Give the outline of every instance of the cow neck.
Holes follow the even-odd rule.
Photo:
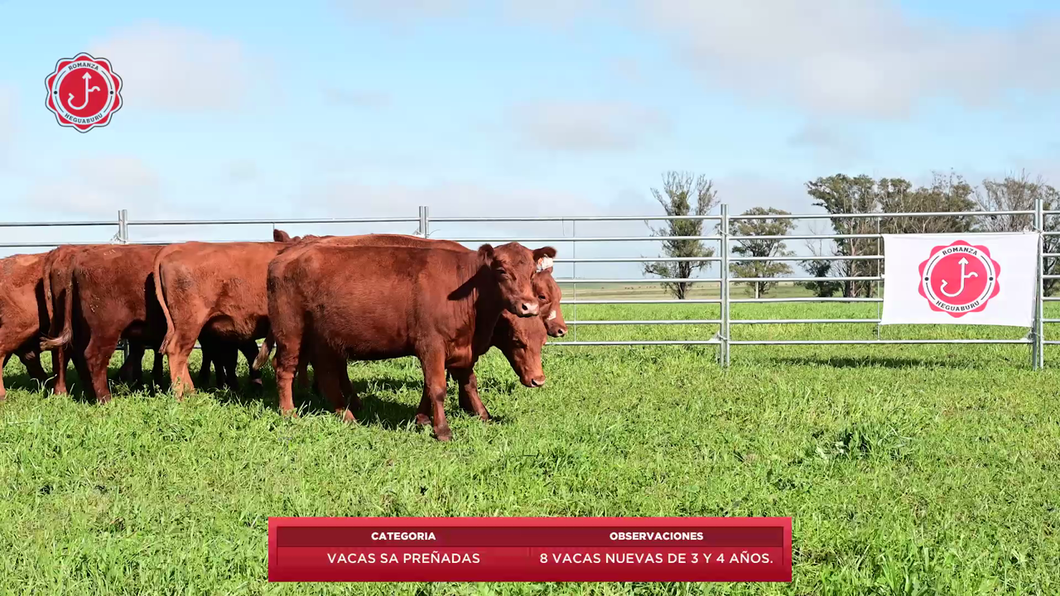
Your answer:
[[[479,267],[472,278],[473,283],[470,297],[470,301],[474,306],[472,349],[474,359],[488,351],[491,346],[494,329],[503,309],[500,293],[494,274],[489,267],[479,264],[477,252],[475,256],[475,264]]]

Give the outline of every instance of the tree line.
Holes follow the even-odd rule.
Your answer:
[[[807,257],[794,261],[774,260],[795,255],[783,238],[795,229],[795,220],[769,217],[791,214],[772,207],[752,207],[741,214],[759,216],[753,219],[729,219],[732,256],[749,259],[730,263],[731,278],[759,278],[765,281],[740,282],[753,297],[765,296],[786,276],[794,274],[793,262],[809,277],[840,279],[798,283],[818,296],[873,297],[879,285],[871,281],[842,280],[851,277],[874,277],[883,273],[883,260],[832,258],[882,255],[881,239],[858,235],[919,233],[1014,232],[1034,229],[1033,215],[950,215],[962,211],[1034,211],[1037,199],[1042,198],[1044,211],[1060,209],[1060,193],[1040,177],[1033,178],[1025,172],[998,179],[986,179],[975,187],[958,174],[935,172],[927,185],[917,186],[905,179],[837,174],[806,182],[806,189],[815,206],[823,209],[830,217],[810,225],[810,234],[832,234],[854,236],[832,240],[806,240]],[[678,299],[685,299],[695,282],[682,281],[709,267],[716,250],[700,237],[720,233],[720,224],[705,225],[707,220],[672,220],[650,228],[654,236],[678,236],[664,240],[662,250],[669,260],[645,263],[643,273],[668,279],[661,285]],[[668,216],[708,215],[720,202],[713,181],[705,176],[675,171],[664,173],[662,188],[650,190]],[[1045,253],[1060,253],[1060,236],[1044,236],[1043,241]],[[854,214],[881,214],[906,213],[932,214],[913,217],[850,217]],[[1060,231],[1060,216],[1045,217],[1045,231]],[[1059,270],[1057,259],[1045,259],[1045,275]],[[1045,292],[1051,295],[1060,280],[1045,279]],[[820,223],[829,222],[830,231]]]

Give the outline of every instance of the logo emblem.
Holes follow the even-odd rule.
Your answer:
[[[60,126],[72,127],[83,133],[97,127],[106,126],[110,121],[112,114],[120,109],[122,103],[121,94],[122,80],[114,71],[109,61],[102,58],[95,58],[85,52],[74,57],[59,60],[53,73],[46,78],[48,93],[46,105],[49,110],[54,113]]]
[[[1000,265],[991,259],[989,249],[984,246],[974,246],[964,241],[956,241],[947,246],[935,246],[927,259],[919,265],[920,278],[919,291],[928,301],[932,310],[947,313],[956,318],[972,312],[978,312],[985,309],[989,300],[996,296],[1001,289],[998,280]]]

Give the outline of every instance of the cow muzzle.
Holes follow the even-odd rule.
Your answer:
[[[537,316],[539,312],[539,304],[535,301],[528,302],[523,300],[519,305],[518,310],[518,316],[523,317]]]

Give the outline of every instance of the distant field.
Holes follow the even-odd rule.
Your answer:
[[[421,389],[421,373],[412,359],[349,366],[366,404],[355,427],[340,423],[312,396],[300,396],[307,412],[295,421],[280,418],[270,375],[264,398],[201,393],[178,405],[169,395],[119,395],[105,407],[38,394],[15,363],[6,370],[12,391],[0,411],[0,593],[87,594],[727,594],[1059,594],[1060,585],[1060,350],[1050,348],[1046,371],[1032,372],[1027,346],[735,346],[728,371],[716,365],[716,347],[549,347],[545,354],[546,388],[522,388],[500,354],[492,351],[478,367],[483,399],[496,420],[487,425],[459,412],[450,388],[452,443],[440,444],[411,422]],[[271,585],[266,582],[266,522],[269,515],[376,516],[790,516],[794,518],[795,581],[789,585],[609,584]],[[876,304],[737,304],[733,318],[875,318]],[[717,305],[588,305],[577,308],[579,320],[718,318]],[[734,339],[875,338],[876,325],[777,325],[733,326]],[[709,339],[717,325],[577,326],[577,339]],[[1021,337],[1019,329],[887,327],[881,337]]]

